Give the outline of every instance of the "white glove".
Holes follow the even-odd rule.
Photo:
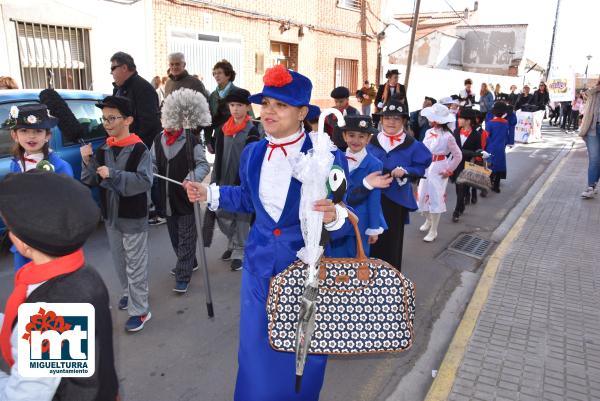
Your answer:
[[[377,106],[379,109],[383,108],[384,104],[383,102],[379,102],[377,105]]]
[[[491,155],[491,154],[485,151],[483,151],[481,152],[483,159],[488,159]]]

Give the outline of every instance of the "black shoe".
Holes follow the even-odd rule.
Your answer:
[[[227,250],[222,254],[221,259],[225,261],[231,260],[232,250]]]
[[[469,205],[471,202],[471,197],[467,195],[466,195],[464,199],[464,203],[465,205]]]
[[[473,205],[477,203],[477,201],[478,201],[476,192],[473,192],[471,196],[471,202]]]
[[[500,187],[499,186],[495,186],[492,188],[492,192],[493,191],[497,193],[498,193],[502,192],[500,191]]]
[[[488,191],[484,189],[482,191],[481,189],[481,194],[480,194],[482,198],[483,198],[487,197],[488,193]]]
[[[170,274],[174,276],[176,275],[176,267],[175,267],[170,270]],[[198,270],[199,269],[199,265],[195,265],[192,270],[194,272]]]
[[[231,270],[233,271],[237,271],[242,270],[242,266],[243,266],[242,260],[238,259],[233,259],[231,262]]]
[[[452,217],[452,221],[456,223],[457,222],[459,222],[459,218],[460,214],[459,212],[455,210],[453,213]]]
[[[119,301],[118,305],[118,309],[121,310],[126,310],[128,307],[128,296],[123,296]]]
[[[161,216],[157,216],[153,218],[151,218],[148,220],[148,224],[151,226],[156,226],[164,224],[167,222],[166,218],[160,217]]]

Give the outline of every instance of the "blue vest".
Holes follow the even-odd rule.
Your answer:
[[[263,207],[259,195],[259,188],[261,168],[267,148],[268,141],[264,139],[246,146],[241,156],[239,173],[241,182],[239,186],[219,186],[219,208],[231,212],[255,213],[256,217],[245,246],[244,269],[258,277],[272,277],[285,269],[297,259],[296,253],[304,244],[300,226],[299,211],[301,182],[292,177],[283,211],[279,221],[275,222]],[[347,162],[344,155],[340,150],[333,152],[335,159],[334,164],[341,166],[344,170],[347,178],[349,176]],[[351,231],[351,225],[347,220],[342,228],[329,234],[332,240],[343,237]],[[304,154],[312,148],[312,143],[308,134],[301,149]]]
[[[509,126],[506,120],[502,119],[502,121],[497,121],[491,120],[486,123],[486,131],[488,132],[488,136],[485,150],[491,154],[489,161],[491,164],[491,170],[494,172],[506,172],[507,169],[506,164],[506,156],[505,149],[509,134]]]
[[[367,147],[368,152],[382,162],[384,172],[389,172],[397,167],[401,167],[411,174],[417,176],[424,176],[426,170],[432,162],[432,154],[424,144],[415,140],[412,136],[406,135],[404,142],[393,149],[388,153],[383,149],[378,140],[375,134]],[[412,186],[408,180],[402,187],[395,178],[390,187],[383,190],[383,195],[395,203],[400,205],[411,211],[417,211],[418,207],[413,193]]]

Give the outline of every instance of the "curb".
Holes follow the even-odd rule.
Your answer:
[[[544,194],[554,181],[562,165],[567,160],[566,156],[570,153],[575,141],[569,146],[565,146],[546,171],[536,181],[525,196],[513,209],[507,218],[512,225],[511,229],[498,227],[494,234],[498,235],[505,230],[506,234],[487,262],[483,272],[440,366],[438,373],[423,401],[446,401],[451,391],[459,368],[481,312],[486,303],[497,272],[501,262],[510,249],[511,245],[520,233],[524,225]],[[515,215],[523,210],[522,214],[518,216]]]

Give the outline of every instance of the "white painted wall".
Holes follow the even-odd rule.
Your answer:
[[[110,58],[116,51],[125,51],[133,56],[140,74],[148,80],[152,80],[154,69],[153,45],[154,41],[151,0],[143,0],[131,5],[122,5],[107,1],[89,0],[0,0],[0,15],[3,27],[0,31],[0,75],[10,75],[20,83],[20,70],[15,25],[11,18],[30,22],[77,27],[90,28],[90,42],[93,89],[112,94],[112,78],[110,74]]]

